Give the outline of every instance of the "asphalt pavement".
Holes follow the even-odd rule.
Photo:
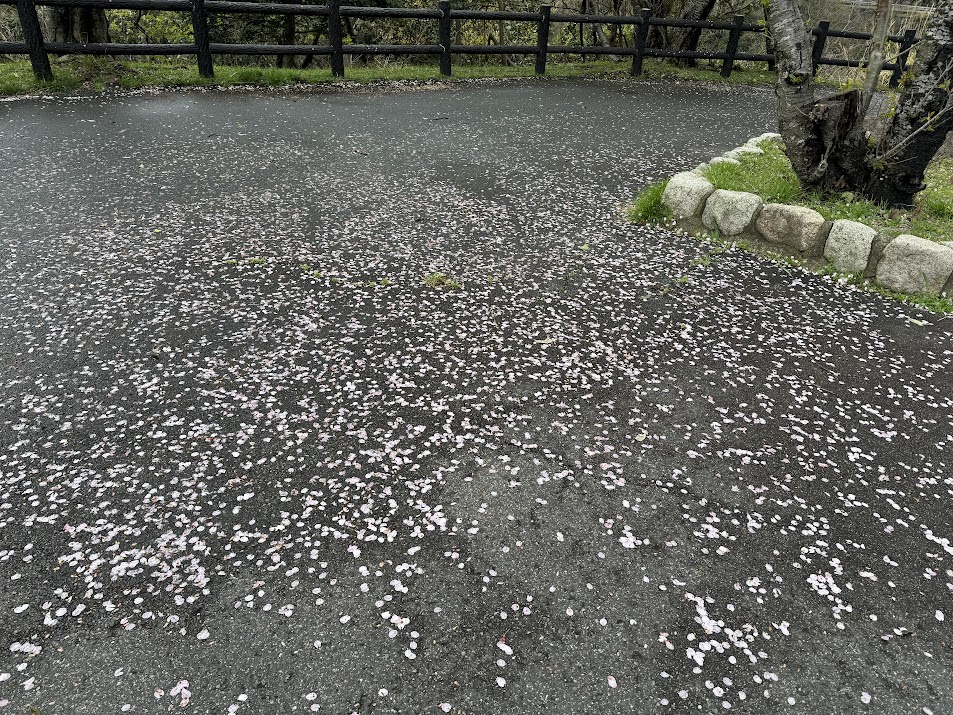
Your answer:
[[[685,83],[566,81],[387,86],[304,92],[199,90],[0,101],[0,714],[76,715],[118,713],[527,713],[953,713],[953,320],[754,256],[622,220],[621,208],[643,186],[775,128],[772,90]]]

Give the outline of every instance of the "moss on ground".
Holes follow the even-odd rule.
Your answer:
[[[74,56],[52,60],[54,79],[51,83],[34,80],[29,62],[25,60],[0,62],[0,95],[11,95],[86,90],[101,91],[112,86],[121,88],[258,85],[276,87],[338,84],[344,82],[367,83],[385,81],[454,81],[480,79],[536,78],[532,62],[514,66],[493,64],[459,64],[454,66],[452,78],[441,77],[438,65],[400,62],[347,66],[345,79],[332,77],[329,68],[293,69],[216,64],[214,79],[200,77],[194,61],[187,59],[158,59],[141,61],[121,61],[110,58]],[[653,59],[645,59],[643,78],[703,81],[728,84],[761,85],[774,83],[774,74],[742,64],[727,80],[719,75],[717,63],[695,68],[682,67]],[[624,78],[629,76],[631,61],[624,59],[620,61],[553,61],[548,64],[546,75],[539,79],[562,78]]]

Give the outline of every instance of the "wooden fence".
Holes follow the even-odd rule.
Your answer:
[[[30,57],[35,76],[42,81],[53,79],[48,54],[67,55],[76,54],[121,56],[144,55],[195,55],[201,77],[213,77],[213,55],[328,55],[333,76],[344,77],[344,55],[438,55],[442,75],[451,76],[453,55],[478,54],[535,55],[535,73],[545,74],[548,54],[562,54],[631,56],[631,75],[641,75],[644,57],[722,61],[721,75],[729,78],[737,61],[764,62],[773,70],[775,62],[769,39],[765,34],[765,52],[755,54],[738,51],[744,33],[766,34],[763,25],[746,23],[744,16],[735,16],[731,22],[697,21],[656,17],[646,8],[637,16],[552,13],[549,5],[542,5],[538,12],[454,10],[448,0],[440,0],[435,9],[342,6],[339,0],[328,0],[328,5],[312,5],[224,0],[0,0],[0,5],[16,5],[23,32],[23,43],[0,42],[0,54],[24,54]],[[44,41],[36,6],[190,12],[194,42],[190,44],[57,43]],[[327,17],[329,45],[272,45],[212,43],[209,36],[208,19],[209,13],[243,13]],[[342,18],[374,18],[429,19],[437,20],[439,45],[368,45],[343,43]],[[535,23],[537,39],[536,45],[454,45],[451,41],[452,21],[487,20]],[[633,44],[628,47],[550,45],[550,23],[597,24],[632,26]],[[727,35],[724,51],[712,52],[654,48],[647,45],[650,26],[725,31]],[[867,41],[871,34],[830,29],[830,22],[821,22],[813,31],[815,68],[821,66],[864,67],[865,61],[823,57],[827,38]],[[918,40],[913,30],[907,30],[901,35],[888,37],[900,47],[896,61],[884,65],[884,70],[892,72],[891,86],[897,86],[906,68],[908,53]]]

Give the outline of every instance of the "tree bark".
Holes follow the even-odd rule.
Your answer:
[[[872,98],[877,89],[881,72],[885,61],[884,51],[890,16],[890,0],[877,0],[875,12],[875,23],[871,45],[871,49],[864,89],[864,113],[866,113]]]
[[[796,4],[793,0],[772,0],[767,9],[767,25],[774,44],[778,79],[775,88],[778,105],[779,129],[785,141],[787,154],[797,175],[802,181],[812,174],[820,159],[821,149],[811,126],[810,113],[815,100],[813,81],[812,43]]]
[[[812,42],[795,0],[771,0],[767,15],[768,28],[775,48],[778,79],[776,87],[780,131],[785,140],[786,152],[805,191],[852,190],[861,191],[868,181],[869,171],[866,160],[867,142],[864,127],[863,94],[854,90],[816,101],[813,82]]]
[[[633,13],[638,14],[637,8],[647,8],[652,10],[653,17],[670,17],[673,13],[672,3],[671,0],[644,0],[639,3],[633,3]],[[653,48],[662,49],[669,49],[672,45],[671,38],[666,27],[659,25],[651,25],[648,37],[648,46]]]
[[[296,37],[296,17],[292,15],[285,15],[282,20],[281,44],[290,45],[295,43]],[[277,55],[277,66],[281,68],[296,68],[296,61],[294,55]]]
[[[109,42],[108,23],[104,10],[84,7],[55,7],[47,10],[52,27],[52,42],[58,42],[84,44],[89,43],[102,43]]]
[[[925,170],[953,128],[953,109],[951,105],[950,82],[953,75],[953,0],[940,0],[935,7],[932,20],[925,32],[924,38],[916,47],[917,55],[914,67],[914,80],[905,86],[900,98],[897,109],[872,160],[874,170],[867,187],[867,195],[893,206],[912,207],[916,193],[923,191]]]
[[[695,21],[706,20],[714,8],[717,0],[687,0],[682,15],[682,19]],[[689,28],[682,34],[679,49],[683,51],[696,51],[700,40],[701,28]],[[689,66],[697,66],[697,60],[689,59],[683,62]]]
[[[789,159],[805,191],[849,190],[893,207],[912,207],[917,193],[923,190],[925,171],[953,128],[953,102],[950,89],[953,76],[953,0],[938,0],[922,41],[918,45],[913,80],[903,90],[894,115],[877,148],[871,150],[864,124],[883,59],[878,50],[885,36],[890,3],[886,0],[877,1],[871,58],[864,89],[851,91],[814,101],[811,43],[795,0],[770,0],[767,21],[777,58],[779,123]]]

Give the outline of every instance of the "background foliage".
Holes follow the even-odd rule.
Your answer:
[[[225,14],[209,15],[212,42],[275,44],[327,44],[327,24],[323,18]],[[111,41],[125,43],[188,43],[193,37],[188,13],[120,10],[108,10],[107,15]],[[360,44],[435,44],[438,23],[427,20],[377,20],[350,18],[345,23],[345,42]],[[455,44],[536,44],[535,24],[528,22],[454,21]],[[661,16],[676,17],[682,14],[686,0],[558,0],[552,3],[554,12],[579,12],[597,14],[635,15],[645,5]],[[869,32],[870,11],[866,0],[801,0],[802,9],[809,24],[828,19],[834,28]],[[551,37],[552,44],[578,44],[628,47],[633,43],[633,27],[626,27],[553,23]],[[922,31],[933,2],[918,0],[896,5],[890,32],[898,34],[908,26]],[[717,0],[709,19],[728,19],[740,13],[751,22],[763,22],[762,0]],[[537,11],[540,0],[453,0],[453,8],[464,9]],[[327,58],[298,57],[291,59],[229,56],[226,63],[255,65],[283,63],[297,67],[323,67]],[[864,42],[829,39],[825,53],[827,57],[862,59],[866,51]],[[4,6],[0,8],[0,42],[21,40],[15,8]],[[345,0],[345,4],[434,8],[435,0]],[[454,58],[454,63],[531,63],[531,58],[502,56]],[[649,43],[655,47],[675,46],[679,40],[676,29],[655,28]],[[725,47],[727,32],[704,31],[698,49],[717,51]],[[764,39],[747,33],[742,39],[742,51],[764,52]],[[391,57],[355,57],[348,60],[355,64],[395,62]],[[825,67],[825,75],[846,78],[849,72]],[[432,63],[434,59],[404,59],[398,61]],[[322,0],[305,0],[304,4],[323,4]],[[551,56],[550,61],[560,62],[561,56]]]

